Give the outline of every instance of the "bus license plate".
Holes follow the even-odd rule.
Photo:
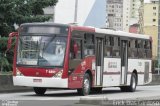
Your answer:
[[[33,79],[33,82],[40,83],[42,82],[42,79]]]

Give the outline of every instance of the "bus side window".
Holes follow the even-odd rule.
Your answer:
[[[143,40],[143,58],[147,58],[147,41],[145,40]]]
[[[94,35],[92,34],[84,34],[84,56],[93,55],[95,54],[95,42]]]
[[[113,39],[112,38],[114,37],[106,36],[105,39],[105,56],[110,57],[112,56],[112,48],[113,50],[112,45],[114,45]]]
[[[138,45],[138,58],[143,58],[143,44],[142,40],[139,40],[137,41]]]
[[[115,57],[120,57],[120,38],[118,37],[114,37],[113,41],[114,43],[113,48],[113,52],[112,56]]]
[[[130,41],[129,52],[129,57],[132,58],[136,58],[137,56],[137,47],[136,49],[137,45],[137,41],[135,39],[131,39]]]
[[[150,41],[146,40],[145,43],[145,50],[146,56],[147,58],[151,58],[152,55],[151,50],[151,45]]]
[[[131,59],[133,55],[131,49],[131,40],[129,40],[128,43],[128,57],[130,58],[131,56]]]
[[[81,59],[82,57],[82,40],[80,39],[73,39],[72,38],[71,42],[70,46],[71,44],[70,49],[70,58],[73,59]]]
[[[69,71],[68,71],[70,75],[72,73],[81,62],[82,56],[82,40],[80,39],[73,38],[75,39],[71,39],[70,46],[70,52],[69,67]]]

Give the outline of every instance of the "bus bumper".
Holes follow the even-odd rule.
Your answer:
[[[13,76],[13,83],[15,86],[19,86],[34,87],[39,87],[54,88],[68,88],[68,79],[66,78],[67,79],[57,78],[50,78],[36,77],[32,77],[18,76]]]

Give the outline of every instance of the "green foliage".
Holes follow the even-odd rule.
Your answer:
[[[3,37],[1,38],[0,39],[0,52],[1,50],[0,55],[0,69],[1,73],[3,71],[11,71],[12,69],[12,64],[13,58],[12,60],[13,56],[13,49],[12,47],[11,51],[6,54],[6,55],[5,57],[5,52],[7,48],[5,47],[7,47],[7,43],[8,39],[7,37]],[[13,44],[14,46],[14,43]]]
[[[20,25],[20,24],[28,22],[43,22],[48,20],[52,17],[48,16],[42,16],[44,15],[43,8],[50,6],[54,6],[56,4],[57,0],[0,0],[0,35],[2,36],[6,36],[11,32],[15,30],[14,28],[14,24]]]
[[[3,70],[10,71],[11,69],[13,58],[13,54],[14,54],[13,50],[14,46],[14,42],[12,45],[12,51],[11,49],[8,53],[7,51],[7,56],[5,56],[5,52],[7,48],[8,34],[11,32],[16,31],[15,26],[14,28],[15,23],[17,25],[23,24],[21,23],[34,22],[42,22],[47,21],[52,17],[48,16],[44,16],[43,8],[50,6],[54,6],[57,2],[59,0],[0,0],[0,68],[1,72]]]
[[[160,63],[159,65],[158,60],[153,60],[153,64],[155,68],[158,68],[158,64],[160,68]]]

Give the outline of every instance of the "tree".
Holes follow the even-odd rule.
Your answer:
[[[0,59],[1,59],[0,62],[0,69],[1,73],[2,71],[6,71],[6,69],[4,70],[4,68],[7,68],[10,70],[10,68],[11,68],[9,63],[7,59],[8,58],[2,57]]]
[[[12,49],[7,55],[6,57],[5,55],[6,47],[8,38],[7,37],[3,37],[1,38],[0,39],[0,49],[1,53],[0,54],[0,72],[4,71],[8,71],[6,70],[10,71],[11,70],[11,66],[13,65],[11,65],[13,58],[12,60],[13,54],[13,47]]]
[[[57,2],[57,0],[0,0],[0,35],[3,36],[7,36],[9,33],[10,32],[15,30],[14,27],[15,24],[19,25],[23,23],[30,22],[42,22],[47,21],[52,17],[48,16],[44,16],[44,13],[43,8],[50,6],[54,6]]]
[[[28,22],[42,22],[47,21],[52,17],[50,16],[44,16],[44,11],[42,10],[46,7],[50,6],[54,6],[57,2],[59,0],[0,0],[0,68],[2,72],[2,70],[11,69],[7,66],[11,66],[13,58],[13,49],[8,53],[7,54],[6,58],[5,56],[5,52],[7,45],[8,34],[11,32],[16,31],[15,27],[13,26],[17,25],[19,26],[20,24]]]

